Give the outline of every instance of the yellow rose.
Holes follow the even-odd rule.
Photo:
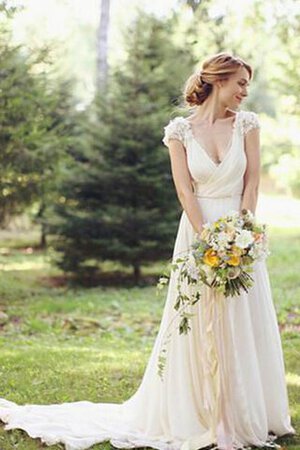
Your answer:
[[[238,266],[240,262],[240,257],[237,255],[231,254],[229,260],[227,260],[227,264],[231,265],[232,266]]]
[[[240,256],[243,252],[244,251],[240,248],[234,245],[233,244],[231,251],[232,249],[232,254],[235,256]]]
[[[205,253],[203,259],[204,263],[212,267],[215,267],[219,265],[220,259],[217,254],[213,249],[207,249]]]

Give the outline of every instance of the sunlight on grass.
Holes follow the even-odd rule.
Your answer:
[[[271,195],[260,194],[258,200],[256,215],[259,219],[259,221],[266,223],[266,224],[284,229],[285,228],[292,228],[300,225],[300,199],[293,198],[280,196],[269,196]]]
[[[0,247],[0,271],[7,272],[24,272],[40,270],[45,270],[50,268],[50,264],[46,252],[36,251],[31,247],[26,247],[18,249]]]
[[[59,357],[63,354],[64,356],[73,355],[81,356],[86,356],[91,357],[91,355],[101,358],[101,360],[114,360],[119,361],[120,357],[119,353],[115,351],[113,347],[104,349],[99,346],[99,348],[93,348],[90,346],[84,347],[73,346],[69,344],[67,347],[63,348],[59,345],[52,344],[48,346],[35,344],[33,349],[25,345],[21,345],[18,343],[13,343],[11,349],[5,348],[1,349],[1,356],[3,357],[12,355],[17,356],[20,351],[23,355],[25,351],[38,353],[41,351],[47,351],[47,358],[49,362],[52,357],[54,358]],[[130,356],[131,360],[132,359],[140,357],[140,351],[131,351],[126,354],[126,357]]]
[[[287,372],[286,375],[286,379],[288,384],[291,385],[300,387],[300,376],[294,373]]]
[[[0,264],[0,270],[5,271],[20,271],[39,270],[44,269],[47,265],[43,262],[25,261],[21,263]]]

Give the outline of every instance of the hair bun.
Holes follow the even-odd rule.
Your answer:
[[[191,106],[201,105],[211,93],[215,82],[221,80],[226,80],[241,67],[243,67],[248,71],[250,80],[252,77],[252,67],[240,58],[234,56],[227,52],[221,52],[208,58],[202,63],[201,68],[192,74],[187,80],[184,86],[183,95],[185,103]]]
[[[203,71],[199,71],[192,74],[187,81],[185,85],[184,92],[184,98],[187,104],[191,106],[199,105],[203,103],[210,93],[212,89],[212,85],[208,83],[203,80]]]

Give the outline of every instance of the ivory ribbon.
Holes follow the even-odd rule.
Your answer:
[[[222,319],[225,296],[214,289],[209,288],[209,293],[205,297],[204,307],[205,335],[204,343],[205,355],[203,363],[204,365],[204,407],[208,410],[210,421],[212,435],[216,437],[219,414],[219,399],[221,386],[220,381],[220,365],[216,344],[215,330],[220,329],[219,324]]]

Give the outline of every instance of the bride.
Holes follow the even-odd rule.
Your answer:
[[[248,293],[226,298],[224,303],[215,302],[211,289],[205,287],[192,322],[192,331],[185,335],[174,334],[169,345],[163,381],[158,375],[157,364],[164,333],[175,312],[173,307],[176,296],[176,274],[172,272],[159,330],[140,385],[134,395],[121,404],[84,401],[46,405],[19,405],[7,399],[0,399],[0,418],[5,424],[5,430],[19,428],[24,430],[33,438],[39,438],[48,445],[62,442],[67,450],[81,450],[90,448],[93,444],[109,440],[113,446],[120,448],[147,447],[163,450],[197,450],[208,446],[224,450],[245,449],[252,445],[259,447],[279,447],[274,440],[279,436],[295,434],[289,411],[282,346],[265,261],[256,262],[253,274],[254,284]],[[191,75],[185,84],[183,93],[185,101],[191,112],[188,117],[178,116],[170,121],[164,130],[163,143],[168,147],[173,178],[178,197],[183,209],[174,246],[173,257],[186,251],[206,222],[211,222],[230,211],[246,208],[255,213],[258,194],[260,164],[259,121],[257,114],[239,108],[247,93],[253,75],[251,66],[240,58],[227,53],[220,53],[203,60],[202,68]]]

